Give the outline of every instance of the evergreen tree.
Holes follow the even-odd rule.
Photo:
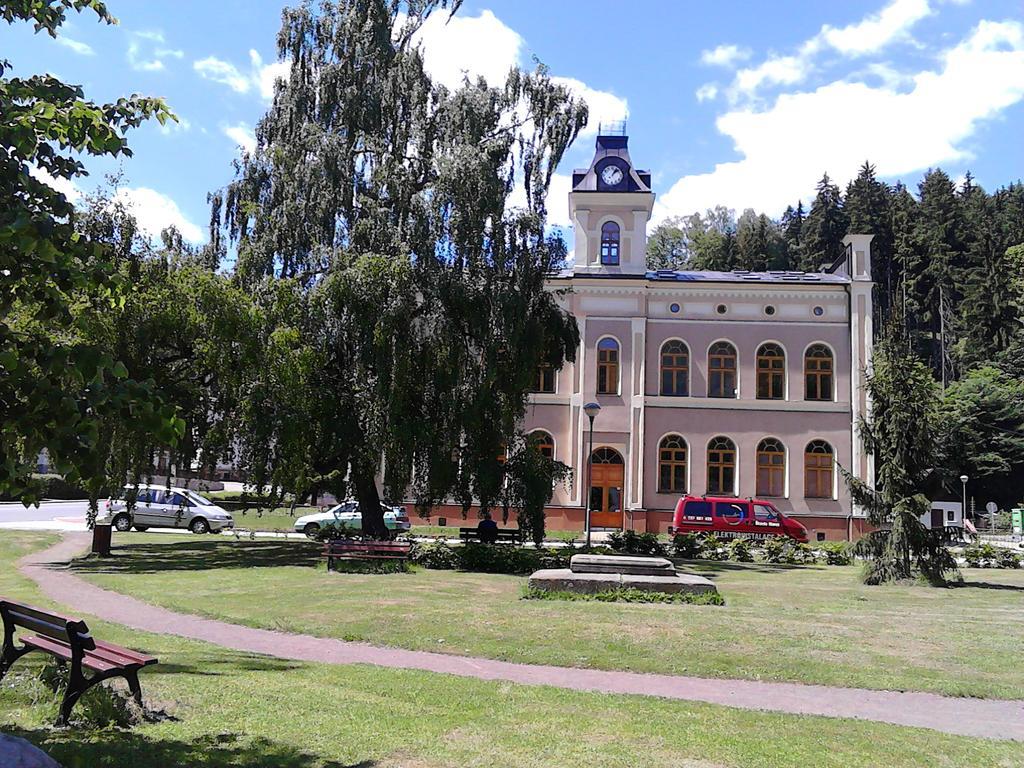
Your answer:
[[[897,284],[894,278],[894,240],[890,215],[891,192],[889,186],[875,178],[875,167],[865,161],[858,175],[847,187],[844,203],[844,209],[848,219],[848,233],[874,235],[871,244],[872,270],[873,279],[878,287],[876,306],[877,319],[884,323],[888,318]]]
[[[803,228],[806,217],[801,200],[796,207],[788,206],[782,217],[781,225],[785,247],[785,259],[786,263],[784,269],[795,269],[804,261],[803,252]]]
[[[848,224],[839,187],[825,174],[818,184],[816,197],[802,228],[803,246],[799,268],[804,271],[816,271],[831,264],[843,254],[842,240],[847,232]]]
[[[680,217],[667,218],[648,235],[646,253],[646,261],[648,269],[655,270],[683,270],[688,268],[690,257],[689,239],[684,219]]]
[[[943,581],[945,573],[955,568],[955,563],[944,548],[937,532],[929,531],[919,519],[930,508],[925,492],[932,483],[937,460],[938,426],[937,396],[934,381],[928,369],[915,355],[905,339],[901,325],[898,321],[890,324],[876,347],[866,385],[872,406],[870,416],[862,420],[858,427],[867,449],[874,459],[876,482],[874,489],[844,471],[853,499],[867,509],[871,523],[879,528],[857,542],[857,552],[869,560],[865,575],[865,583],[874,584],[912,578],[916,569],[934,583]]]
[[[888,227],[893,236],[893,255],[892,262],[896,278],[894,290],[893,316],[900,317],[905,324],[912,322],[916,305],[908,291],[908,271],[915,262],[916,256],[916,244],[914,230],[914,224],[917,214],[917,201],[902,182],[898,182],[892,189],[889,211]]]

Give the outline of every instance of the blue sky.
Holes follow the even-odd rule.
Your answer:
[[[659,219],[723,204],[740,211],[749,206],[777,217],[788,203],[810,198],[823,171],[845,184],[866,158],[874,162],[883,178],[916,184],[925,169],[939,165],[958,178],[969,169],[989,189],[1020,179],[1024,160],[1024,4],[1019,0],[858,0],[839,3],[641,0],[466,0],[457,18],[446,25],[439,16],[423,31],[428,65],[438,79],[452,83],[465,70],[497,81],[512,63],[530,64],[534,55],[592,105],[592,128],[576,143],[555,181],[549,203],[553,223],[565,223],[569,172],[588,163],[598,120],[627,116],[633,160],[653,172]],[[0,52],[20,75],[47,71],[84,86],[89,98],[108,101],[133,92],[164,97],[183,121],[173,129],[148,124],[129,136],[136,157],[118,163],[86,161],[92,175],[68,193],[90,189],[109,171],[124,170],[122,196],[151,231],[175,222],[191,240],[205,240],[206,194],[231,180],[233,160],[269,103],[274,75],[287,72],[276,60],[274,44],[282,3],[269,1],[108,0],[121,25],[107,28],[88,15],[72,15],[58,42],[32,32],[28,25],[0,26]]]

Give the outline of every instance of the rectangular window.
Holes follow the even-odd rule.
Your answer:
[[[683,520],[690,523],[698,522],[711,523],[711,503],[706,501],[689,501],[685,503],[683,514]]]
[[[542,365],[538,367],[533,391],[537,393],[555,393],[555,371],[553,367],[549,365]]]
[[[738,522],[744,519],[747,513],[747,504],[740,502],[717,502],[715,505],[715,517],[724,518],[732,522]]]

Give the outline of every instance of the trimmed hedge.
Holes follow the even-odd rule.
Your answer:
[[[652,592],[630,588],[625,588],[592,593],[579,593],[564,591],[549,591],[526,587],[522,599],[546,600],[617,602],[642,603],[665,603],[721,606],[725,604],[724,598],[718,592],[707,592],[698,594],[688,593],[672,593]]]

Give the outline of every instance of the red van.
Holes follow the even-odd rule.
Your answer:
[[[702,497],[686,495],[677,502],[673,518],[673,532],[710,532],[719,537],[765,538],[775,536],[786,536],[798,542],[805,543],[809,541],[808,531],[801,523],[785,516],[770,502],[758,499],[740,499],[733,497]]]

